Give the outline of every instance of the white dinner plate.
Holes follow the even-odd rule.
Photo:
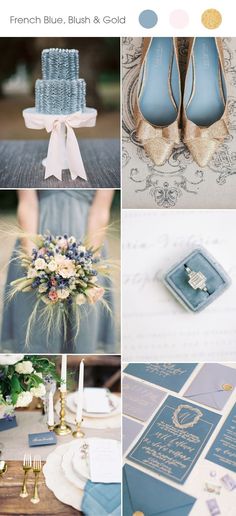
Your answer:
[[[76,487],[80,489],[84,489],[86,482],[91,479],[90,474],[89,461],[88,448],[92,440],[98,441],[102,439],[98,438],[88,438],[74,442],[70,443],[69,447],[63,455],[62,459],[61,464],[62,469],[67,480],[73,484]]]
[[[68,450],[71,445],[71,443],[59,446],[52,452],[48,455],[47,460],[43,468],[44,478],[45,476],[45,482],[47,486],[54,494],[57,499],[63,503],[73,507],[77,510],[81,510],[81,506],[83,497],[83,491],[79,488],[74,485],[65,477],[64,472],[62,468],[62,460],[64,455]]]
[[[72,483],[76,487],[83,490],[88,479],[90,475],[89,468],[88,458],[88,454],[82,454],[81,449],[87,444],[87,440],[81,440],[77,442],[72,442],[62,458],[61,466],[63,470],[64,474],[68,481]],[[79,472],[74,469],[73,464],[73,458],[75,454],[80,463],[79,466]]]

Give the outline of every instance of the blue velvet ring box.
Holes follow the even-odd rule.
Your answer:
[[[164,282],[167,287],[183,306],[187,309],[193,312],[199,312],[203,310],[226,290],[231,285],[231,280],[227,273],[224,270],[206,250],[202,248],[198,248],[193,251],[180,262],[173,266],[166,274],[164,278]],[[199,289],[194,290],[188,283],[189,277],[186,271],[185,266],[189,267],[193,271],[202,273],[206,278],[206,282],[207,292]]]

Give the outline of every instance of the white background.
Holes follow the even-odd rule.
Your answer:
[[[87,0],[83,2],[71,0],[64,2],[59,2],[55,0],[36,2],[22,0],[18,2],[11,0],[1,4],[0,30],[1,36],[87,36],[151,36],[155,35],[162,36],[173,36],[177,35],[186,36],[202,36],[210,34],[216,36],[233,36],[235,32],[235,17],[232,12],[232,1],[214,0],[213,4],[207,0],[202,0],[198,2],[191,2],[187,0],[164,0],[160,1],[152,0],[132,0],[128,2],[123,0],[118,2]],[[103,16],[120,17],[126,16],[126,24],[114,24],[66,25],[9,25],[9,15],[20,16],[42,16],[67,17],[68,15],[80,17],[87,16],[99,16],[102,20]],[[223,22],[218,29],[210,31],[204,28],[201,22],[201,16],[204,10],[212,7],[219,10],[223,17]],[[185,30],[173,29],[169,22],[169,14],[176,9],[183,9],[188,12],[190,21]],[[138,20],[140,12],[145,9],[153,10],[158,14],[159,22],[153,29],[143,29]]]

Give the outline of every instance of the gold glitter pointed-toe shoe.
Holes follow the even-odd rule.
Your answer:
[[[188,61],[183,100],[183,121],[184,141],[188,148],[194,160],[200,167],[204,167],[208,164],[218,147],[229,134],[228,126],[227,97],[226,82],[224,68],[224,58],[221,38],[203,37],[193,38],[190,42]]]
[[[181,101],[181,92],[180,77],[178,61],[177,43],[175,38],[159,37],[143,38],[143,48],[137,93],[135,112],[137,138],[144,148],[146,153],[153,161],[157,165],[163,165],[169,158],[175,145],[179,143],[179,125]]]

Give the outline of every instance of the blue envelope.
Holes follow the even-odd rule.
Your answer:
[[[204,364],[202,368],[196,376],[186,391],[184,396],[194,402],[197,402],[210,407],[214,408],[218,410],[222,410],[236,387],[236,369],[216,363],[210,363],[208,364]]]
[[[177,489],[162,482],[126,464],[123,469],[123,516],[133,516],[134,513],[139,511],[146,516],[186,516],[190,514],[196,500],[195,498],[182,492]]]

